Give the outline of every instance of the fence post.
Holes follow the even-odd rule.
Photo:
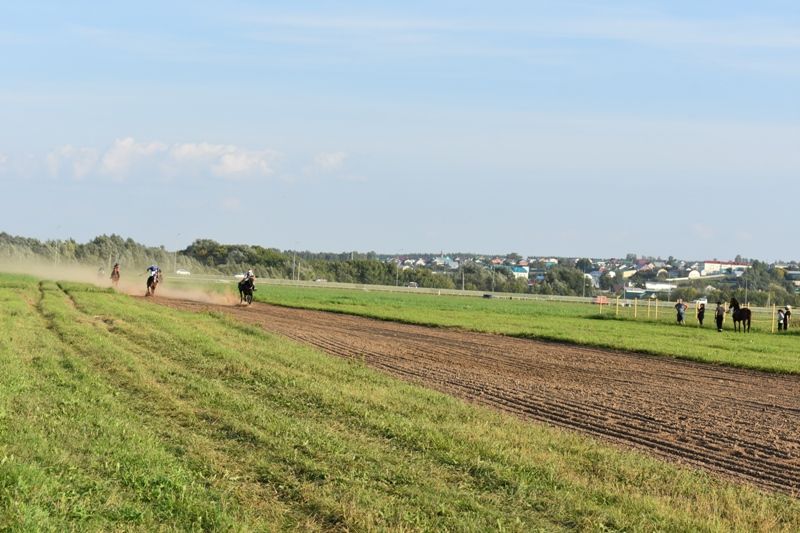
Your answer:
[[[658,320],[658,316],[659,302],[657,298],[654,302],[655,310],[655,319]]]
[[[771,332],[775,334],[775,326],[777,318],[776,317],[776,311],[777,309],[776,304],[773,304],[771,326]]]
[[[647,318],[650,319],[650,311],[651,305],[651,301],[648,297],[647,316]]]
[[[619,298],[617,295],[616,300],[616,307],[615,316],[618,317],[619,315]]]
[[[637,317],[638,303],[638,298],[635,298],[634,301],[634,319],[638,318]]]

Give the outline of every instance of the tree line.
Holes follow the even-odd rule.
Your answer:
[[[98,236],[86,243],[79,243],[73,239],[40,241],[36,239],[9,235],[0,231],[0,262],[23,265],[33,262],[43,263],[59,266],[82,265],[110,271],[110,267],[117,262],[125,266],[126,270],[144,270],[149,264],[159,264],[166,270],[184,268],[197,270],[202,267],[190,257],[177,252],[171,252],[162,247],[149,247],[136,242],[130,238],[125,239],[115,234]]]
[[[287,251],[248,244],[222,244],[210,239],[197,239],[184,249],[172,252],[162,247],[149,247],[114,234],[98,236],[86,243],[78,243],[74,239],[41,241],[31,238],[14,236],[1,232],[0,237],[0,261],[22,263],[35,260],[57,265],[81,264],[109,270],[113,263],[118,262],[127,270],[141,270],[154,263],[169,271],[180,268],[197,273],[217,273],[231,275],[254,269],[258,277],[283,279],[314,280],[322,279],[333,282],[404,286],[414,282],[418,287],[554,295],[593,296],[598,292],[585,274],[592,262],[565,260],[546,269],[539,267],[530,284],[528,278],[516,278],[508,265],[485,265],[472,260],[463,261],[457,269],[433,266],[408,268],[393,260],[381,260],[375,252],[318,253],[306,251]],[[706,295],[710,301],[720,300],[727,301],[732,297],[754,305],[783,304],[800,305],[800,301],[791,281],[786,279],[784,270],[754,260],[742,275],[715,281],[711,290],[707,280],[700,279],[681,286],[660,298],[693,300]],[[618,281],[607,273],[599,279],[600,290],[604,293],[620,294]],[[633,283],[643,285],[646,280],[657,279],[655,272],[641,272],[630,279]]]
[[[215,273],[234,275],[252,268],[259,277],[304,280],[324,279],[333,282],[406,286],[413,281],[418,287],[523,293],[532,291],[547,294],[591,294],[581,272],[573,267],[560,266],[548,271],[544,279],[534,287],[529,287],[527,279],[516,278],[508,266],[489,267],[473,262],[465,262],[456,270],[427,267],[406,268],[394,261],[380,260],[375,252],[316,253],[305,251],[282,251],[278,249],[246,244],[224,244],[208,239],[197,239],[184,249],[172,252],[162,247],[149,247],[115,234],[98,236],[86,243],[79,243],[73,239],[41,241],[33,238],[13,236],[3,232],[0,236],[0,261],[23,264],[30,261],[37,261],[56,265],[81,265],[110,270],[111,265],[118,262],[127,270],[142,270],[151,264],[157,264],[167,271],[182,268],[197,273]]]

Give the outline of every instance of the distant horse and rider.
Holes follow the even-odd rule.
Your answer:
[[[157,285],[162,281],[162,272],[157,266],[153,265],[147,269],[148,275],[146,287],[147,289],[146,296],[154,296],[156,289]]]
[[[733,321],[735,331],[749,332],[751,323],[751,309],[741,307],[739,303],[735,297],[732,297],[729,306]]]
[[[252,304],[253,292],[255,289],[254,283],[252,278],[251,278],[241,280],[238,284],[238,287],[240,295],[240,303]]]
[[[115,263],[112,270],[110,277],[113,286],[116,288],[118,287],[120,279],[120,267],[119,263]]]
[[[255,276],[252,270],[248,270],[244,278],[238,283],[238,287],[240,295],[240,304],[243,303],[250,305],[253,299],[253,292],[256,290],[255,285]]]

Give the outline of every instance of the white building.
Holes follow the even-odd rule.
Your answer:
[[[712,261],[705,261],[702,266],[700,274],[704,276],[723,273],[739,271],[743,271],[751,267],[749,264],[733,262],[731,261],[727,262],[714,260]]]

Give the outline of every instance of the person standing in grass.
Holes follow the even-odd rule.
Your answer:
[[[788,327],[790,319],[791,313],[791,305],[786,305],[785,307],[784,314],[783,327],[784,331],[788,331]]]
[[[784,309],[778,309],[777,314],[777,321],[778,331],[782,331],[784,327],[784,323],[785,317]]]
[[[721,301],[717,301],[717,306],[715,310],[715,319],[718,331],[721,332],[725,314],[725,309]]]
[[[700,303],[697,309],[697,319],[699,323],[700,327],[704,326],[703,325],[705,310],[705,305],[704,303]]]
[[[685,325],[685,314],[687,307],[687,305],[683,303],[682,299],[678,299],[675,307],[677,314],[676,320],[679,325]]]

